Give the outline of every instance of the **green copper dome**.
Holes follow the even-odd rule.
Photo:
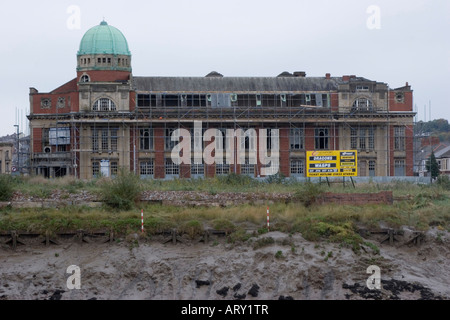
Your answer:
[[[131,55],[126,38],[124,36],[121,31],[116,28],[112,26],[108,25],[106,21],[102,21],[99,25],[92,28],[86,32],[81,41],[79,50],[77,55],[102,54],[127,55]]]

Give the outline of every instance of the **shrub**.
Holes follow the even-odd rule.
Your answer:
[[[256,240],[253,246],[253,250],[254,248],[255,250],[260,248],[274,244],[275,244],[275,242],[274,238],[270,237],[263,237],[265,238],[261,238],[257,240]]]
[[[231,221],[224,219],[218,219],[213,222],[213,228],[216,230],[221,230],[225,231],[226,234],[229,234],[235,231],[236,230],[236,226]]]
[[[113,208],[121,210],[128,210],[134,207],[134,206],[139,200],[141,192],[141,183],[139,177],[135,175],[135,174],[124,169],[120,169],[118,176],[113,179],[109,180],[105,180],[101,185],[100,193],[101,197],[105,204]]]
[[[12,198],[13,194],[13,179],[8,175],[0,175],[0,201],[8,201]]]
[[[445,175],[440,175],[437,180],[437,184],[442,187],[442,188],[446,190],[450,190],[450,180],[449,176]]]
[[[278,172],[278,173],[273,175],[269,175],[266,180],[267,183],[270,184],[283,184],[286,182],[286,178],[282,173]]]
[[[202,223],[196,220],[192,220],[187,222],[180,228],[180,231],[187,233],[191,239],[193,239],[197,236],[202,234],[204,230]]]
[[[275,258],[278,259],[282,259],[283,258],[283,254],[282,251],[277,251],[275,255]]]
[[[302,203],[305,207],[309,207],[316,202],[316,201],[320,196],[323,192],[322,188],[319,184],[315,184],[310,182],[306,182],[303,189],[298,191],[295,193],[294,198]]]
[[[223,176],[218,176],[217,179],[219,183],[231,186],[251,186],[257,183],[256,182],[253,178],[252,178],[246,175],[239,175],[234,173],[230,173],[230,174]]]

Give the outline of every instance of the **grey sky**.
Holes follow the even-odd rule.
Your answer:
[[[76,77],[76,53],[83,34],[103,19],[123,32],[128,41],[133,57],[133,74],[139,76],[203,76],[214,70],[228,76],[275,76],[284,71],[306,71],[308,76],[322,76],[330,72],[332,76],[355,75],[388,83],[391,88],[401,87],[408,81],[414,91],[414,103],[417,107],[418,120],[422,120],[429,118],[428,104],[431,100],[432,119],[441,118],[450,119],[450,107],[447,81],[450,75],[450,0],[403,0],[399,1],[331,0],[306,1],[300,0],[225,0],[107,1],[64,0],[60,1],[10,1],[1,3],[0,22],[2,79],[0,85],[0,136],[15,132],[16,114],[17,108],[22,132],[25,125],[25,115],[29,113],[28,87],[35,87],[41,92],[48,92]],[[367,21],[371,15],[367,10],[373,4],[381,9],[381,29],[368,29]],[[72,30],[66,26],[71,16],[67,11],[72,4],[81,9],[81,28]]]

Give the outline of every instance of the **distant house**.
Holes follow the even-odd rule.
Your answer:
[[[434,152],[436,159],[438,163],[441,174],[445,174],[450,175],[450,145],[440,142],[437,138],[429,144],[424,143],[424,140],[426,143],[428,139],[423,139],[422,144],[418,149],[416,153],[415,162],[415,175],[422,177],[426,177],[430,175],[427,169],[427,163],[429,160],[432,152]]]
[[[0,143],[0,174],[11,174],[12,169],[11,165],[12,161],[12,156],[14,148],[14,147],[13,143]]]
[[[450,176],[450,146],[448,146],[444,148],[435,153],[435,156],[439,166],[440,172],[442,175],[446,175]]]

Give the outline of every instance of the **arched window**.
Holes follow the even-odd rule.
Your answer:
[[[90,80],[89,76],[85,74],[85,75],[82,76],[80,80],[81,83],[85,83],[90,82]]]
[[[93,111],[116,111],[116,107],[115,103],[111,100],[107,98],[101,98],[94,103],[93,107]]]
[[[373,111],[373,105],[372,101],[366,98],[359,98],[353,103],[352,110],[353,111]]]

